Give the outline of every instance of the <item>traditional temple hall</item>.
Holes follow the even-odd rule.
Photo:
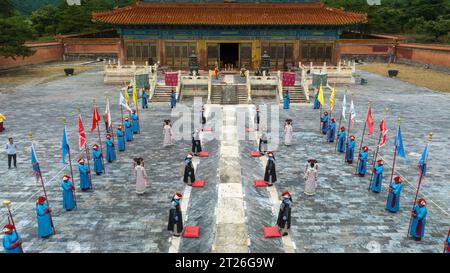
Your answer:
[[[261,1],[243,0],[226,1],[208,0],[188,0],[168,1],[146,0],[128,6],[104,12],[95,13],[93,17],[95,21],[112,25],[121,37],[121,63],[130,63],[143,64],[147,61],[156,62],[175,70],[188,68],[189,56],[193,51],[197,54],[200,69],[205,70],[217,67],[257,69],[264,51],[270,56],[270,70],[286,70],[300,62],[327,63],[336,64],[339,59],[337,42],[344,31],[367,22],[367,14],[350,12],[329,7],[317,0],[265,0]]]

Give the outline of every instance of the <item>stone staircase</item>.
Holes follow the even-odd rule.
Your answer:
[[[238,85],[236,86],[237,90],[236,91],[237,95],[237,99],[239,104],[247,104],[248,102],[248,93],[247,86],[245,85]]]
[[[171,91],[174,90],[176,90],[176,87],[166,86],[157,86],[155,90],[155,94],[153,96],[151,100],[153,102],[170,102]]]
[[[292,87],[283,87],[283,93],[285,90],[289,90],[290,98],[290,102],[293,103],[307,103],[307,100],[302,86],[300,85],[296,85]]]
[[[222,87],[220,86],[212,86],[211,93],[211,103],[214,104],[221,104],[222,102]]]

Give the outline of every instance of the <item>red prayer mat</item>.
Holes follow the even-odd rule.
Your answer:
[[[275,226],[273,227],[264,227],[264,237],[267,238],[277,238],[282,237],[282,235],[279,229],[279,227]]]
[[[187,226],[184,228],[183,237],[186,238],[197,238],[199,237],[200,229],[198,226]]]
[[[213,130],[213,128],[204,128],[203,131],[208,132],[212,132]]]
[[[195,180],[193,184],[192,183],[192,187],[198,187],[196,188],[200,187],[204,187],[205,185],[205,180]]]
[[[260,152],[256,151],[252,151],[251,153],[250,151],[250,156],[255,157],[261,157],[262,156]]]
[[[209,156],[209,152],[201,151],[203,152],[199,152],[198,155],[200,157],[208,157]]]
[[[254,132],[257,130],[254,128],[246,128],[246,132]]]
[[[254,186],[257,187],[266,187],[269,185],[263,180],[254,180]]]

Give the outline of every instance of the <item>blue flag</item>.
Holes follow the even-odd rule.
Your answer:
[[[31,162],[34,173],[35,176],[38,177],[40,173],[37,157],[34,145],[32,142],[31,149]]]
[[[397,137],[396,135],[394,144],[397,150],[398,157],[399,156],[405,158],[406,158],[405,150],[404,150],[402,137],[400,125],[398,128]]]
[[[426,176],[427,163],[428,151],[429,144],[428,143],[424,150],[418,164],[419,173],[423,175],[424,176]]]
[[[61,145],[62,153],[62,163],[66,163],[65,159],[67,155],[69,152],[69,147],[67,139],[66,128],[66,127],[63,128],[62,139],[62,147]]]

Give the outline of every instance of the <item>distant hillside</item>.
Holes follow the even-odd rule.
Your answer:
[[[13,0],[12,2],[17,10],[24,14],[30,14],[35,10],[41,7],[46,5],[51,4],[56,6],[65,1],[63,0]]]

